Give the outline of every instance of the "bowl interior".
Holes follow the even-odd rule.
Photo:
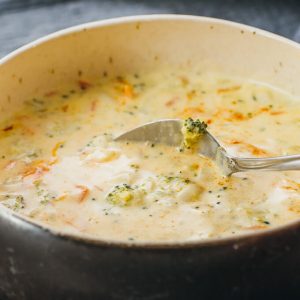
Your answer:
[[[205,70],[221,72],[231,75],[245,77],[264,82],[274,85],[296,95],[300,93],[299,77],[295,75],[300,74],[300,48],[297,44],[286,39],[254,28],[230,22],[210,18],[182,16],[166,16],[162,15],[119,19],[83,25],[57,33],[29,45],[4,58],[0,64],[0,105],[2,116],[8,115],[18,108],[18,103],[35,94],[50,90],[63,82],[72,82],[80,78],[91,79],[101,75],[104,71],[112,75],[156,68],[164,64],[192,66],[196,65]]]
[[[5,58],[0,63],[0,107],[3,119],[8,117],[18,109],[20,103],[37,94],[50,91],[63,83],[74,83],[80,79],[92,80],[101,76],[105,72],[112,76],[122,74],[155,69],[163,65],[182,66],[198,66],[204,70],[220,72],[233,76],[249,78],[269,84],[285,90],[294,95],[300,95],[300,78],[295,75],[300,74],[300,48],[298,44],[278,36],[250,27],[226,21],[208,18],[184,16],[162,16],[143,16],[131,18],[123,18],[110,21],[99,22],[83,25],[60,32],[28,45]]]

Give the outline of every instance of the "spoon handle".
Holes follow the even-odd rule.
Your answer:
[[[292,170],[300,170],[300,155],[291,155],[287,156],[282,156],[267,158],[244,158],[230,157],[233,162],[234,168],[233,172],[237,172],[255,170],[277,171]]]

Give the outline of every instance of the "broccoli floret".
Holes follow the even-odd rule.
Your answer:
[[[156,202],[164,203],[168,205],[177,205],[178,201],[183,202],[191,202],[196,201],[200,199],[200,195],[203,190],[202,186],[201,186],[187,178],[175,176],[166,176],[160,175],[162,176],[158,176],[155,190],[153,191],[153,195],[157,200]]]
[[[184,121],[182,129],[183,137],[183,148],[186,149],[191,149],[194,145],[198,143],[201,138],[202,135],[206,133],[207,124],[205,122],[201,122],[199,119],[195,120],[191,119],[193,118],[189,118]]]
[[[108,194],[106,198],[109,203],[120,206],[129,206],[134,198],[134,188],[127,184],[121,184],[123,185],[118,185],[114,187],[110,193]]]
[[[171,183],[175,183],[173,182],[177,183],[184,184],[189,184],[191,181],[188,179],[183,178],[176,176],[161,176],[161,177],[164,181],[164,182],[168,184]]]
[[[5,200],[3,201],[3,205],[15,211],[19,211],[20,209],[24,209],[25,207],[25,200],[23,196],[21,195],[13,196],[15,195],[11,195],[7,194],[9,195],[5,195]]]
[[[23,196],[22,195],[18,195],[16,198],[14,208],[14,210],[17,210],[25,208],[25,200]]]

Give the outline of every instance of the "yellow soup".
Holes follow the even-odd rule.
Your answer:
[[[24,104],[15,116],[1,123],[0,154],[0,204],[30,218],[35,222],[63,231],[103,239],[140,242],[182,241],[224,237],[260,230],[286,223],[297,218],[300,212],[300,172],[252,172],[236,174],[225,178],[214,162],[191,151],[180,152],[177,148],[150,143],[114,142],[113,137],[131,128],[153,120],[165,118],[198,118],[208,124],[210,130],[231,154],[247,157],[263,157],[299,153],[300,147],[296,137],[300,129],[300,103],[287,94],[260,83],[227,77],[221,74],[179,69],[161,69],[152,72],[135,74],[110,79],[105,75],[97,81],[80,80],[69,87],[61,87],[30,99],[24,99]]]

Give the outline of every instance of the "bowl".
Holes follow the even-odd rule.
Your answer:
[[[300,280],[300,221],[263,231],[235,237],[200,241],[157,244],[153,243],[133,244],[129,242],[116,242],[95,239],[59,232],[36,224],[12,211],[0,208],[0,299],[42,299],[46,300],[73,299],[235,299],[299,298],[300,294],[299,286]],[[8,117],[17,110],[21,102],[32,94],[50,90],[63,82],[72,82],[83,76],[94,79],[105,70],[113,74],[153,69],[163,64],[191,66],[197,64],[202,68],[264,82],[285,90],[294,95],[300,95],[300,45],[282,37],[251,27],[227,21],[203,17],[172,15],[153,15],[121,18],[85,24],[55,33],[32,43],[12,53],[0,61],[0,109],[3,117]]]

